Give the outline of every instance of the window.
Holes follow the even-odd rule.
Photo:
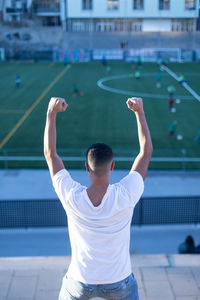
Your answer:
[[[190,32],[195,30],[195,24],[193,19],[185,19],[177,20],[179,19],[175,19],[173,20],[172,21],[172,25],[171,27],[172,31],[181,32]]]
[[[169,10],[170,2],[170,0],[159,0],[159,10]]]
[[[139,21],[133,22],[132,25],[131,31],[136,32],[141,32],[142,30],[142,21],[141,20]]]
[[[119,0],[109,0],[107,1],[108,5],[108,10],[114,10],[118,9],[119,5]]]
[[[191,10],[195,9],[195,0],[185,0],[185,9],[190,10]]]
[[[133,9],[138,10],[142,10],[144,5],[144,1],[142,0],[133,0]]]
[[[72,31],[75,32],[84,32],[85,31],[85,27],[83,22],[79,21],[75,21],[74,23],[73,21]]]
[[[92,10],[92,0],[82,0],[82,9],[85,10]]]

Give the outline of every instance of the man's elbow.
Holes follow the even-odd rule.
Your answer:
[[[149,157],[151,158],[153,151],[153,147],[152,142],[151,144],[148,148],[147,152]]]
[[[45,158],[47,161],[52,159],[55,158],[57,154],[50,150],[44,148],[44,154]]]
[[[153,152],[153,145],[151,144],[147,146],[141,151],[141,155],[147,159],[150,160]]]

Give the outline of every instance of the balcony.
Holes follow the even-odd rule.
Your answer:
[[[22,14],[23,13],[23,9],[21,8],[17,8],[7,7],[6,9],[6,13],[14,15]]]
[[[37,5],[35,7],[35,11],[38,16],[59,16],[60,14],[60,5],[56,3],[50,3],[47,5],[42,4],[44,3],[37,3]]]

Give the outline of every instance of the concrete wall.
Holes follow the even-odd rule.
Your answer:
[[[76,49],[74,48],[87,49],[121,49],[121,42],[128,42],[128,49],[149,48],[174,48],[191,49],[200,48],[200,32],[151,32],[153,33],[145,32],[139,32],[129,33],[125,32],[113,33],[85,33],[83,32],[79,33],[69,32],[63,33],[61,27],[45,27],[33,25],[32,27],[22,27],[16,28],[0,24],[0,47],[8,49],[13,45],[13,41],[8,41],[5,36],[10,33],[13,34],[17,32],[21,35],[28,32],[31,36],[31,41],[27,44],[27,41],[20,41],[15,40],[16,46],[24,48],[30,47],[32,50],[42,47],[42,45],[49,46],[58,46],[64,49]]]
[[[191,49],[200,48],[200,32],[191,33],[183,32],[154,32],[150,33],[146,32],[136,32],[131,34],[123,33],[96,33],[92,34],[84,33],[66,33],[63,42],[63,48],[83,48],[87,49],[89,47],[92,49],[98,48],[96,49],[121,49],[120,42],[128,42],[128,49],[149,48],[176,48]]]
[[[171,31],[171,20],[169,19],[144,19],[143,22],[143,31],[146,32],[157,32],[159,27],[159,31],[162,32],[166,32]]]

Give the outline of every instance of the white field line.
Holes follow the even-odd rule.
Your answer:
[[[184,82],[182,85],[196,100],[200,101],[200,97],[188,84]],[[163,69],[176,80],[178,81],[178,77],[172,70],[165,66],[163,66],[162,69]]]
[[[197,72],[184,72],[184,74],[189,76],[200,77],[200,74]]]
[[[102,89],[113,93],[120,94],[128,96],[136,96],[149,98],[160,99],[168,99],[169,97],[168,95],[158,94],[145,93],[132,91],[118,89],[109,87],[104,84],[105,82],[110,81],[117,79],[129,78],[133,77],[133,74],[124,74],[120,75],[111,76],[103,78],[102,78],[97,81],[97,85]],[[183,100],[190,100],[194,98],[190,96],[177,95],[177,98],[179,98]],[[145,76],[147,76],[147,74],[151,77],[152,77],[151,73],[145,73]],[[143,74],[142,75],[143,77]]]
[[[153,162],[200,162],[200,157],[155,157],[151,158],[152,163]],[[45,161],[45,158],[42,156],[0,156],[0,161]],[[64,161],[81,162],[85,161],[84,160],[84,157],[80,156],[65,156],[63,157],[60,158]],[[126,157],[120,156],[122,157],[117,156],[114,160],[118,162],[130,162],[134,160],[136,158],[134,157]]]

